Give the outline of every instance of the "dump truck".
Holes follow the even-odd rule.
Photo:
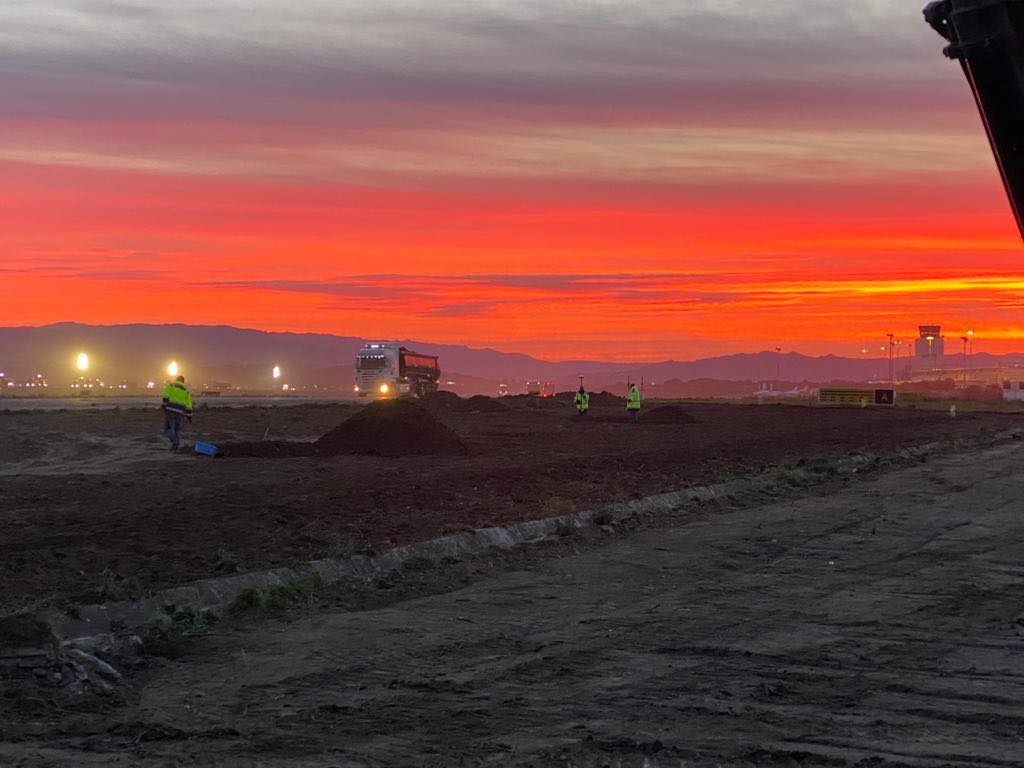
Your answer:
[[[943,49],[946,56],[959,62],[972,90],[1020,232],[1024,238],[1024,0],[938,0],[928,4],[924,10],[925,20],[950,43]]]
[[[437,391],[441,373],[437,356],[422,354],[395,343],[378,342],[366,344],[356,355],[354,393],[360,397],[390,398],[407,396],[418,397]]]

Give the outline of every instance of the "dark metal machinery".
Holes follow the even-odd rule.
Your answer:
[[[939,0],[928,4],[924,11],[927,22],[950,42],[944,51],[948,57],[959,61],[972,89],[1020,231],[1024,238],[1024,0]]]

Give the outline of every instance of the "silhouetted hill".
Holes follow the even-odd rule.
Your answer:
[[[72,365],[77,352],[87,350],[92,361],[90,374],[113,380],[143,381],[162,378],[167,362],[175,358],[194,382],[223,381],[249,387],[272,386],[271,367],[281,365],[290,383],[347,387],[352,377],[352,360],[365,339],[324,334],[276,333],[225,326],[157,325],[140,324],[105,326],[62,323],[47,326],[0,328],[0,369],[22,378],[41,370],[58,386],[78,375]],[[403,344],[427,353],[439,355],[446,379],[460,376],[482,391],[501,380],[550,379],[560,388],[575,388],[579,374],[585,374],[590,387],[644,377],[648,381],[711,379],[734,381],[753,381],[780,378],[791,381],[818,382],[836,380],[860,381],[885,377],[888,359],[852,359],[832,355],[813,357],[795,353],[764,352],[723,356],[692,361],[671,361],[631,364],[587,360],[545,361],[523,354],[407,340]],[[1024,363],[1024,354],[997,356],[976,353],[971,360],[974,367]],[[951,366],[959,365],[959,355],[946,358]]]

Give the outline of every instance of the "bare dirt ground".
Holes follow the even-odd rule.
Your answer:
[[[488,565],[408,572],[376,588],[376,597],[338,591],[279,620],[218,625],[213,634],[182,646],[173,660],[153,661],[133,675],[118,701],[1,720],[0,764],[18,766],[239,766],[269,768],[388,766],[975,766],[1024,766],[1024,567],[1021,563],[1024,446],[1017,442],[955,455],[749,507],[682,512],[660,527],[565,543]]]
[[[571,403],[513,398],[483,412],[438,408],[436,414],[468,447],[469,455],[390,458],[361,455],[278,459],[258,458],[215,459],[170,453],[160,433],[162,418],[155,408],[93,411],[0,412],[0,578],[3,584],[2,610],[43,600],[114,600],[201,578],[384,547],[481,526],[501,524],[748,474],[776,465],[819,462],[862,450],[888,455],[903,446],[958,437],[976,437],[1024,423],[1024,415],[972,413],[953,419],[942,412],[843,410],[777,405],[683,404],[680,417],[632,425],[621,407],[600,403],[585,420],[575,416]],[[187,436],[214,442],[318,438],[362,406],[341,403],[271,407],[212,408],[199,410]]]

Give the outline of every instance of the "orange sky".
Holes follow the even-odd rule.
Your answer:
[[[737,2],[559,4],[401,3],[382,13],[360,3],[314,1],[287,11],[268,1],[260,14],[226,7],[211,13],[188,1],[170,10],[52,0],[39,6],[0,9],[0,101],[0,324],[190,322],[492,346],[555,358],[680,359],[777,346],[810,353],[853,353],[890,331],[908,337],[918,322],[941,323],[951,336],[974,328],[980,351],[1020,350],[1021,246],[967,87],[912,3],[867,2],[849,19],[837,5],[788,0],[758,10]]]

